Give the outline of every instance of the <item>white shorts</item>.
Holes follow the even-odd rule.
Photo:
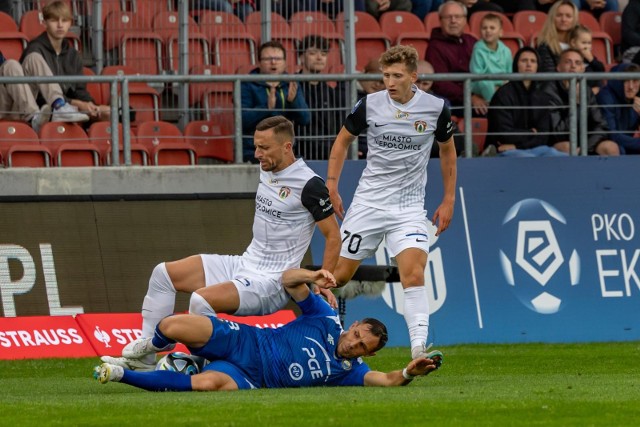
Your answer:
[[[429,254],[429,240],[427,212],[419,209],[402,211],[381,210],[358,204],[352,204],[349,208],[341,227],[342,245],[340,256],[354,260],[361,260],[373,256],[384,237],[390,257],[394,257],[404,250],[410,248],[418,248]]]
[[[246,267],[244,260],[241,256],[220,255],[212,254],[201,254],[205,275],[205,282],[207,286],[229,281],[233,282],[238,291],[240,300],[239,309],[233,314],[242,316],[271,314],[283,308],[289,300],[289,296],[281,285],[281,274],[269,274],[256,271]]]

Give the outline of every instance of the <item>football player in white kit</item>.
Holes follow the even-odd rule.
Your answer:
[[[444,198],[432,217],[432,223],[437,225],[436,237],[448,228],[454,212],[456,176],[456,155],[450,111],[441,99],[426,93],[416,87],[418,53],[413,47],[397,45],[380,56],[380,63],[386,90],[369,94],[358,101],[346,120],[333,145],[328,164],[327,185],[335,212],[343,221],[341,228],[342,246],[339,260],[334,273],[339,286],[343,286],[351,279],[363,259],[373,256],[384,237],[389,254],[395,258],[404,292],[404,315],[410,335],[412,358],[428,357],[425,348],[428,333],[429,311],[427,294],[424,284],[424,272],[427,261],[429,242],[425,204],[425,188],[427,181],[427,166],[434,138],[439,143],[444,190]],[[345,216],[338,186],[348,147],[367,128],[367,162],[351,204]]]
[[[293,268],[298,268],[308,248],[316,223],[326,240],[322,267],[331,270],[335,267],[340,252],[340,232],[325,182],[311,170],[302,159],[295,159],[293,152],[294,131],[292,122],[282,116],[272,116],[257,124],[254,136],[255,156],[260,162],[260,181],[257,189],[252,241],[242,256],[203,254],[192,256],[178,261],[162,263],[156,266],[149,281],[149,287],[142,306],[142,338],[153,336],[156,325],[165,317],[174,313],[176,291],[191,292],[189,313],[215,316],[216,312],[239,315],[262,315],[272,313],[284,307],[289,299],[279,280],[283,272]],[[102,361],[135,370],[153,370],[155,366],[155,353],[140,359],[127,357],[136,340],[123,348],[123,357],[102,356]],[[322,293],[335,305],[335,298],[331,292],[323,289]]]

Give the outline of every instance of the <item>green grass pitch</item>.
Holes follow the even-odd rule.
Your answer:
[[[568,344],[470,345],[441,348],[445,355],[445,362],[440,370],[405,387],[389,388],[362,388],[358,387],[263,390],[209,393],[151,393],[116,383],[101,385],[90,375],[98,359],[59,359],[16,361],[0,361],[0,426],[92,426],[109,425],[146,427],[167,425],[210,426],[475,426],[483,425],[640,426],[640,342],[623,343]],[[373,369],[386,370],[403,367],[407,363],[408,349],[390,347],[368,361]]]

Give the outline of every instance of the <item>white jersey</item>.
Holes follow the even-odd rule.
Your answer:
[[[253,239],[243,255],[244,266],[259,272],[279,274],[288,269],[298,268],[309,246],[314,229],[315,223],[332,215],[334,211],[329,199],[329,195],[324,181],[307,166],[301,158],[284,170],[275,173],[260,171],[260,181],[256,196],[256,210],[253,225]]]
[[[405,104],[401,104],[391,99],[386,90],[370,94],[359,100],[345,121],[345,128],[353,135],[358,135],[367,128],[367,143],[368,147],[367,162],[352,202],[384,210],[423,209],[427,179],[427,167],[434,138],[441,142],[447,142],[453,133],[449,109],[444,105],[444,101],[419,89],[413,85],[414,96]]]

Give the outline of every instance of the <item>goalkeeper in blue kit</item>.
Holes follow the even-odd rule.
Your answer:
[[[113,364],[104,363],[95,369],[94,377],[102,383],[120,382],[151,391],[208,391],[265,388],[328,386],[399,386],[409,384],[415,376],[425,375],[439,368],[442,362],[442,353],[432,351],[429,358],[422,357],[413,360],[403,369],[387,373],[371,370],[361,357],[373,355],[387,343],[387,329],[380,321],[370,318],[352,324],[348,330],[344,331],[336,314],[326,301],[311,292],[307,284],[313,283],[324,288],[335,286],[335,277],[326,270],[313,271],[302,269],[284,271],[281,280],[283,286],[301,309],[302,315],[294,321],[278,329],[264,329],[223,320],[216,317],[186,314],[166,317],[157,325],[154,336],[137,340],[125,357],[140,358],[148,354],[171,349],[177,341],[185,344],[192,354],[202,357],[210,361],[199,374],[191,376],[169,371],[142,372],[129,370]]]

